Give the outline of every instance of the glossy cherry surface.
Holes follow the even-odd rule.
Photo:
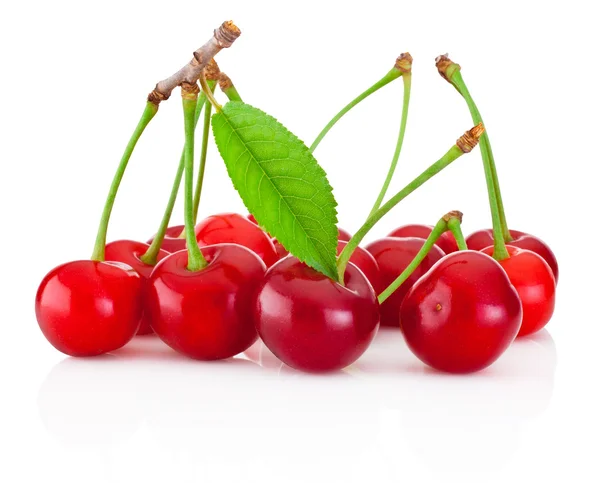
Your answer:
[[[45,276],[38,289],[35,304],[36,317],[43,334],[54,347],[65,354],[73,356],[95,356],[118,349],[126,344],[135,334],[138,328],[142,314],[142,281],[138,273],[129,266],[115,262],[102,262],[87,260],[80,260],[67,263],[56,267]]]
[[[342,369],[357,360],[368,347],[376,334],[379,323],[379,311],[376,297],[371,285],[361,271],[351,263],[347,267],[344,286],[322,275],[289,255],[268,270],[256,293],[253,308],[256,327],[265,345],[281,360],[291,367],[308,372],[321,372]]]
[[[402,238],[407,237],[413,237],[427,239],[433,230],[433,226],[417,224],[409,224],[400,227],[391,232],[387,237],[398,237]],[[436,242],[436,245],[446,254],[452,253],[459,250],[455,239],[451,232],[444,232]]]
[[[141,261],[140,257],[144,255],[149,247],[149,245],[145,243],[129,240],[118,240],[107,244],[105,248],[105,259],[108,261],[113,261],[125,263],[131,267],[140,275],[143,285],[143,289],[142,293],[144,294],[147,283],[154,268],[154,265],[149,265]],[[153,332],[150,326],[149,316],[144,311],[137,334],[140,335],[147,335]],[[160,250],[157,257],[158,262],[170,254],[166,251]]]
[[[379,267],[382,291],[397,278],[412,261],[426,241],[422,238],[410,237],[401,238],[395,237],[387,237],[373,242],[365,247],[374,257]],[[380,308],[382,325],[396,327],[400,325],[399,318],[400,306],[407,292],[431,267],[443,257],[444,253],[438,246],[434,245],[424,260],[404,283],[386,300],[382,303]]]
[[[186,242],[184,238],[180,238],[181,233],[183,232],[184,226],[182,225],[175,225],[167,228],[165,236],[161,245],[161,249],[169,253],[173,253],[177,251],[184,250],[186,249]],[[148,245],[152,243],[154,236],[147,241]]]
[[[151,325],[156,334],[173,349],[189,357],[204,360],[226,359],[244,351],[256,341],[257,335],[252,318],[253,295],[258,284],[262,281],[266,268],[262,260],[249,249],[235,244],[219,244],[200,248],[209,265],[194,273],[187,269],[188,256],[187,251],[177,252],[162,260],[156,267],[149,281],[147,295],[147,309],[151,316]]]
[[[517,291],[521,300],[523,309],[523,318],[521,328],[518,335],[523,336],[539,331],[548,323],[552,316],[555,304],[555,292],[556,286],[552,270],[545,260],[535,252],[507,245],[507,249],[510,257],[498,262],[506,272],[512,284]],[[489,247],[481,251],[491,256],[493,255],[493,247]]]
[[[350,262],[362,271],[371,284],[376,294],[378,294],[386,288],[382,286],[380,269],[375,259],[372,254],[362,247],[358,246],[351,255]],[[339,240],[337,250],[338,255],[340,254],[348,242]]]
[[[509,346],[516,336],[521,326],[522,310],[519,296],[501,266],[490,257],[476,251],[461,251],[446,256],[415,284],[406,296],[401,308],[400,323],[407,344],[413,353],[426,364],[441,371],[456,373],[466,373],[480,370],[492,364]]]
[[[264,261],[267,266],[270,266],[280,259],[271,239],[262,229],[245,217],[236,213],[224,213],[210,216],[198,223],[195,228],[196,238],[200,246],[205,246],[223,243],[234,243],[247,247],[255,253]]]
[[[549,265],[554,275],[556,282],[558,281],[559,271],[558,263],[555,255],[548,245],[540,239],[532,235],[516,230],[509,230],[513,240],[507,243],[508,245],[532,251],[541,256]],[[479,251],[493,245],[493,232],[490,228],[474,232],[466,238],[466,242],[469,249]]]

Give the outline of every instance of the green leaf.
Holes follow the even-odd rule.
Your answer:
[[[308,265],[332,279],[337,280],[336,260],[337,246],[337,221],[336,202],[325,173],[304,143],[275,119],[262,111],[242,102],[228,102],[221,111],[213,116],[212,122],[216,143],[235,187],[249,211],[254,215],[258,223],[281,243],[289,252]]]

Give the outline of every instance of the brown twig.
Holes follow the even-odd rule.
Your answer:
[[[456,141],[456,145],[460,148],[463,153],[468,153],[472,151],[477,145],[482,134],[484,133],[485,129],[482,123],[480,123],[476,126],[475,126],[465,133]]]
[[[236,39],[240,36],[241,32],[237,26],[231,21],[225,21],[219,28],[215,30],[212,38],[201,47],[193,53],[193,59],[173,75],[159,82],[153,90],[148,96],[148,101],[158,105],[160,102],[169,98],[174,88],[181,85],[185,82],[188,84],[195,84],[198,80],[204,68],[208,65],[215,55],[219,53],[222,49],[230,47]]]

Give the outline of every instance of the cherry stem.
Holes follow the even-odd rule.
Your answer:
[[[482,136],[480,149],[483,162],[491,213],[494,239],[494,258],[499,261],[510,257],[505,245],[505,230],[508,234],[508,230],[503,228],[506,224],[502,222],[504,209],[501,206],[501,199],[497,176],[495,176],[495,167],[487,134],[484,132]],[[467,103],[473,119],[476,122],[483,122],[463,79],[459,69],[455,69],[449,77],[452,84],[464,98]]]
[[[421,248],[411,262],[403,271],[378,297],[378,302],[381,304],[391,296],[413,273],[423,261],[442,234],[448,230],[448,224],[445,218],[441,218],[437,223]]]
[[[143,263],[154,266],[157,262],[158,253],[159,253],[167,231],[178,195],[179,190],[185,167],[185,147],[183,147],[175,177],[173,183],[171,192],[158,230],[150,246],[147,250],[140,258]],[[206,101],[206,96],[202,92],[197,100],[195,109],[194,120],[194,126],[196,127],[201,113]],[[185,239],[185,228],[180,235]]]
[[[402,71],[395,66],[391,70],[378,81],[354,99],[339,111],[322,130],[312,144],[309,149],[312,154],[323,139],[336,123],[349,111],[363,100],[372,94],[402,75]]]
[[[197,217],[202,190],[206,163],[209,137],[210,133],[210,126],[212,111],[212,105],[209,103],[205,108],[203,123],[203,129],[201,149],[201,153],[199,163],[199,168],[197,176],[193,201],[193,215],[194,225],[197,221]],[[216,85],[215,81],[208,80],[207,82],[209,89],[213,92]],[[203,91],[200,95],[205,99],[207,99]]]
[[[227,97],[231,101],[243,102],[243,101],[235,86],[233,84],[230,78],[223,72],[221,72],[219,78],[219,86],[221,90]]]
[[[395,171],[402,148],[406,127],[411,88],[411,71],[403,74],[404,91],[401,122],[396,147],[388,173],[381,190],[374,205],[373,206],[369,215],[372,216],[380,207],[386,194]]]
[[[208,264],[200,249],[195,236],[195,225],[193,217],[193,180],[194,150],[195,112],[198,94],[197,85],[182,84],[182,101],[184,116],[185,144],[184,152],[185,164],[185,189],[184,206],[185,224],[186,242],[188,253],[188,270],[193,272],[202,270]]]
[[[461,251],[468,250],[468,248],[462,231],[461,224],[461,219],[457,217],[452,217],[447,221],[448,227],[455,239],[457,243],[458,249]]]
[[[108,224],[117,193],[124,174],[130,158],[139,139],[147,126],[158,111],[158,105],[151,102],[147,102],[142,115],[125,149],[110,187],[109,191],[101,217],[94,247],[91,259],[97,261],[104,261],[105,257],[105,249]]]
[[[369,231],[374,227],[376,223],[401,201],[465,153],[455,144],[437,161],[424,171],[395,195],[372,215],[367,220],[348,242],[340,254],[337,261],[338,274],[339,280],[343,280],[346,267],[354,251],[362,241]]]
[[[218,103],[218,102],[214,96],[211,88],[203,72],[200,76],[199,80],[201,88],[208,100],[212,105],[217,113],[221,112],[222,108],[222,105]]]

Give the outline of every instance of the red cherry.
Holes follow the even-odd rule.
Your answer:
[[[351,239],[352,235],[347,231],[343,229],[338,227],[338,241],[348,241]]]
[[[276,238],[272,238],[271,242],[272,241],[278,256],[280,260],[281,259],[285,257],[290,254],[289,253],[288,251]]]
[[[379,293],[385,289],[381,282],[381,273],[377,262],[371,253],[359,246],[354,251],[350,259],[351,262],[362,271],[371,284],[376,294]],[[337,250],[338,255],[340,254],[348,242],[339,240]]]
[[[413,353],[425,363],[438,370],[454,373],[466,373],[480,370],[492,364],[509,346],[516,336],[521,325],[522,311],[520,299],[504,270],[494,259],[475,251],[461,251],[446,256],[440,261],[412,287],[401,306],[400,323],[407,344]]]
[[[177,252],[162,260],[155,268],[149,280],[147,295],[147,309],[150,314],[152,328],[161,339],[175,350],[191,358],[203,360],[225,359],[242,352],[252,345],[257,337],[251,314],[253,296],[256,286],[262,281],[266,268],[261,259],[249,249],[236,244],[219,244],[200,248],[209,265],[196,273],[187,269],[188,257],[187,251]]]
[[[433,230],[433,226],[417,224],[409,224],[400,227],[391,232],[387,237],[398,237],[402,238],[407,237],[413,237],[427,239]],[[436,245],[446,254],[452,253],[458,251],[458,246],[454,237],[451,232],[444,232],[436,242]]]
[[[257,225],[258,225],[258,223],[256,219],[253,214],[248,214],[247,216],[248,220]]]
[[[184,250],[186,249],[186,240],[180,237],[184,229],[184,225],[175,225],[167,228],[165,236],[160,248],[168,253],[173,253],[177,251]],[[154,239],[154,236],[148,240],[146,244],[150,245]]]
[[[555,304],[555,291],[556,285],[552,270],[545,260],[535,252],[507,245],[507,249],[510,257],[499,262],[518,293],[522,303],[523,311],[523,320],[518,336],[524,336],[539,331],[548,323],[552,316]],[[493,255],[494,247],[490,246],[480,251],[490,256]]]
[[[304,264],[290,255],[268,270],[256,293],[253,309],[256,327],[263,342],[277,357],[291,367],[304,371],[319,372],[341,369],[356,361],[365,351],[375,336],[379,323],[378,305],[375,293],[365,276],[352,263],[348,264],[345,275],[345,287],[335,282]]]
[[[397,278],[412,261],[424,244],[424,239],[412,237],[399,238],[395,237],[387,237],[371,243],[365,247],[374,257],[379,267],[382,291]],[[409,290],[430,268],[444,256],[444,252],[439,247],[434,245],[423,261],[405,282],[386,300],[380,305],[381,319],[381,325],[399,327],[399,312],[402,301]]]
[[[513,239],[508,245],[532,251],[541,256],[549,265],[554,275],[556,282],[558,281],[559,272],[558,263],[556,257],[548,245],[540,239],[532,235],[516,230],[509,230]],[[466,239],[467,246],[472,250],[480,251],[493,244],[493,230],[489,229],[483,229],[470,234]]]
[[[105,259],[108,261],[113,261],[125,263],[134,269],[142,279],[144,290],[155,266],[149,265],[141,261],[140,257],[145,254],[150,245],[130,240],[118,240],[107,244],[105,248]],[[144,312],[136,335],[147,335],[153,333],[150,324],[149,316]],[[170,255],[166,251],[160,250],[157,256],[157,262]]]
[[[95,356],[121,348],[134,336],[138,328],[142,314],[142,281],[138,273],[130,267],[121,263],[82,260],[70,262],[59,266],[48,273],[42,281],[37,292],[35,306],[37,321],[44,335],[55,348],[69,356]]]
[[[200,246],[205,246],[223,243],[232,243],[244,246],[256,253],[264,261],[267,266],[270,266],[280,259],[273,244],[269,236],[261,229],[256,225],[241,215],[236,213],[225,213],[210,216],[197,224],[195,229],[196,237]]]

